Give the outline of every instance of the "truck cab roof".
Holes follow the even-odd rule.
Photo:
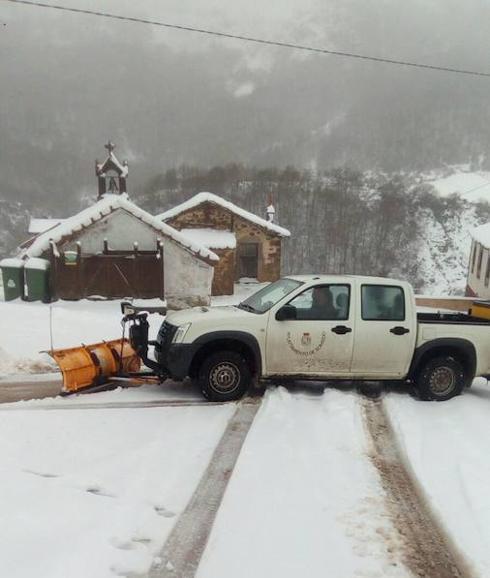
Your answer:
[[[303,275],[285,275],[286,278],[298,281],[305,283],[309,283],[314,281],[320,283],[333,283],[348,282],[357,279],[361,281],[365,281],[367,283],[384,285],[389,284],[405,284],[406,282],[397,279],[373,276],[351,275],[323,274],[318,275],[312,274],[307,274]]]

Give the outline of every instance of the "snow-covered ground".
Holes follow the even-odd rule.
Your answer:
[[[285,578],[332,576],[336,578],[405,577],[410,575],[398,560],[395,533],[384,508],[382,487],[376,472],[367,455],[368,449],[360,409],[360,398],[355,392],[308,388],[303,393],[292,393],[283,388],[269,391],[252,427],[227,490],[197,575],[198,578],[268,578],[274,576]]]
[[[400,446],[407,462],[415,475],[434,512],[443,524],[455,545],[463,554],[474,570],[474,575],[483,578],[490,576],[490,464],[488,458],[488,441],[490,437],[490,386],[484,379],[479,379],[461,396],[444,403],[421,403],[407,395],[392,393],[384,400]]]
[[[0,576],[20,578],[30,578],[35,575],[50,578],[112,578],[116,576],[145,575],[180,513],[184,509],[207,464],[233,410],[233,405],[198,407],[56,411],[28,411],[29,403],[24,403],[20,411],[0,410]]]
[[[171,384],[165,387],[143,387],[74,397],[26,401],[0,405],[0,576],[66,578],[144,575],[191,496],[235,408],[235,403],[222,406],[148,407],[155,403],[176,399],[200,401],[202,397],[187,384]],[[347,386],[336,391],[313,385],[301,387],[269,389],[238,459],[197,574],[198,578],[294,576],[349,578],[400,578],[410,575],[400,560],[398,536],[385,509],[384,490],[368,455],[369,445],[362,417],[360,396]],[[389,393],[384,401],[403,454],[436,515],[479,578],[490,577],[490,467],[486,460],[490,426],[490,387],[482,379],[462,396],[443,404],[418,402],[404,393]],[[49,304],[1,301],[0,376],[51,368],[48,358],[37,351],[50,348]],[[63,347],[120,336],[120,302],[57,302],[51,306],[54,346]],[[216,305],[239,300],[258,286],[245,285],[238,296],[217,298]],[[152,316],[153,335],[162,320],[160,316]]]

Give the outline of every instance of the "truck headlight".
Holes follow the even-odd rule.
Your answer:
[[[177,343],[181,343],[184,339],[187,332],[191,325],[191,323],[187,323],[178,327],[176,331],[172,340],[173,344]]]

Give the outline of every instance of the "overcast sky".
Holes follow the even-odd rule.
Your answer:
[[[132,183],[139,188],[157,172],[182,162],[207,166],[234,161],[264,165],[294,165],[315,168],[346,164],[399,168],[415,166],[429,157],[431,163],[461,161],[479,151],[485,154],[490,140],[488,123],[490,80],[427,72],[263,46],[143,25],[0,2],[0,196],[15,197],[75,196],[94,187],[93,160],[104,153],[103,144],[109,137],[117,143],[119,156],[130,159]],[[490,70],[490,0],[268,0],[264,2],[232,0],[64,0],[61,4],[222,31],[440,65]],[[433,160],[434,150],[441,150],[441,158]]]

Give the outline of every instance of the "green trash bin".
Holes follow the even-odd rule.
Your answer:
[[[49,280],[49,269],[50,263],[46,260],[38,258],[31,258],[25,262],[25,279],[27,291],[27,301],[39,301],[48,302],[50,301]]]
[[[12,258],[7,258],[0,261],[0,267],[2,275],[4,294],[5,301],[10,301],[19,298],[24,298],[24,267],[25,263],[22,259]]]

